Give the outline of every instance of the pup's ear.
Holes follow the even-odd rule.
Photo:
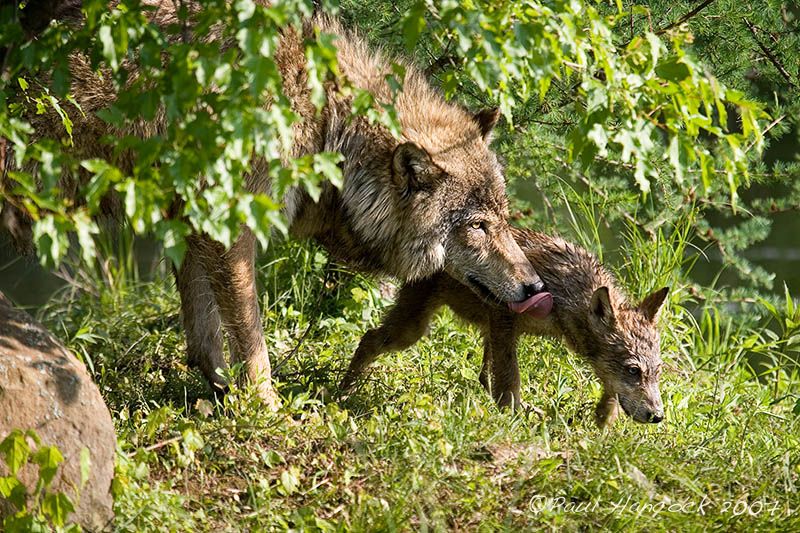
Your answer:
[[[590,305],[590,313],[591,317],[608,326],[613,325],[615,318],[614,311],[610,299],[609,291],[607,287],[603,286],[594,291]]]
[[[432,187],[442,175],[441,169],[434,163],[429,155],[424,149],[412,142],[406,142],[396,147],[393,156],[393,181],[403,193],[410,193]]]
[[[656,319],[669,291],[669,287],[664,287],[645,297],[639,305],[640,309],[648,320],[652,322]]]
[[[500,112],[499,108],[487,108],[475,113],[474,118],[479,127],[482,138],[488,142],[491,138],[491,135],[500,117]]]

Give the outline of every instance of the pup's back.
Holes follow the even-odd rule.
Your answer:
[[[433,291],[433,298],[448,306],[461,318],[484,328],[489,326],[489,317],[493,314],[507,314],[515,317],[516,326],[528,334],[557,337],[565,336],[571,324],[586,322],[586,314],[593,292],[604,285],[616,301],[626,301],[625,296],[617,287],[614,277],[600,263],[595,256],[586,250],[559,237],[520,228],[513,228],[513,236],[544,283],[545,289],[553,296],[553,309],[546,318],[537,318],[525,313],[516,315],[500,304],[494,305],[485,301],[451,277],[442,273]]]

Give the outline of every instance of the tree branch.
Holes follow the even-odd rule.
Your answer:
[[[708,6],[716,0],[705,0],[695,8],[684,15],[676,21],[660,29],[656,33],[655,31],[656,35],[661,35],[674,28],[684,23],[695,16]]]
[[[797,85],[793,82],[790,74],[777,57],[758,37],[756,28],[748,19],[744,18],[742,19],[752,34],[754,40],[764,55],[780,73],[792,88],[797,89]]]

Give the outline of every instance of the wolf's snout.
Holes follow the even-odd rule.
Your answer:
[[[661,422],[664,418],[664,416],[663,412],[651,412],[648,416],[648,422],[653,423],[657,423]]]
[[[532,283],[524,284],[522,288],[524,295],[524,299],[529,298],[543,291],[544,291],[544,283],[540,280],[535,281],[537,282]]]

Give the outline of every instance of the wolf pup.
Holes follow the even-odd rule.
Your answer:
[[[333,83],[327,86],[327,105],[318,115],[308,86],[304,38],[312,38],[316,29],[334,35],[340,72],[356,87],[370,91],[381,102],[392,102],[392,92],[386,81],[393,59],[369,49],[364,39],[327,17],[313,17],[301,30],[285,29],[274,59],[284,80],[283,91],[302,120],[294,125],[293,157],[324,151],[338,151],[343,154],[341,190],[326,182],[317,203],[300,187],[288,192],[284,200],[291,233],[297,237],[315,239],[324,244],[336,259],[364,271],[387,274],[411,283],[443,271],[461,283],[503,302],[526,302],[543,289],[543,284],[514,239],[507,221],[507,204],[503,171],[489,145],[498,116],[496,109],[472,113],[445,100],[412,65],[407,64],[403,87],[395,106],[404,136],[395,139],[387,128],[371,123],[364,117],[351,118],[352,97],[340,93]],[[233,362],[245,362],[246,372],[268,404],[277,401],[270,379],[270,364],[261,321],[254,272],[255,237],[246,229],[229,251],[203,234],[190,235],[185,258],[176,275],[190,362],[198,366],[211,384],[224,389],[226,383],[216,370],[228,367],[223,357],[223,327],[227,335]],[[71,57],[72,90],[83,112],[72,111],[75,154],[82,158],[108,157],[110,150],[99,140],[106,135],[156,136],[167,128],[163,112],[151,123],[141,123],[124,131],[116,131],[97,114],[117,98],[111,77],[98,75],[84,56]],[[7,203],[2,218],[23,248],[30,237],[30,219]],[[62,135],[61,119],[54,113],[36,115],[33,109],[29,118],[39,136],[57,138]],[[147,0],[158,8],[148,13],[157,25],[167,26],[176,22],[176,3],[170,0]],[[269,172],[265,162],[255,161],[247,181],[250,191],[269,191]],[[128,173],[131,162],[122,157],[113,161]],[[136,75],[135,65],[130,64],[131,77]]]
[[[616,418],[619,406],[637,422],[659,422],[665,417],[658,385],[662,365],[656,320],[668,291],[666,287],[655,291],[635,305],[618,287],[613,275],[589,252],[560,238],[515,228],[513,234],[550,293],[541,293],[524,304],[509,304],[513,310],[478,297],[444,272],[431,278],[406,284],[399,291],[395,304],[378,328],[368,331],[361,340],[341,385],[343,391],[351,388],[366,366],[382,353],[405,349],[419,340],[427,331],[430,320],[440,306],[447,305],[459,316],[481,328],[484,339],[484,353],[480,382],[493,396],[500,406],[520,405],[520,379],[516,352],[519,336],[523,334],[563,338],[571,349],[585,358],[603,384],[604,391],[595,411],[597,425],[611,424]]]

